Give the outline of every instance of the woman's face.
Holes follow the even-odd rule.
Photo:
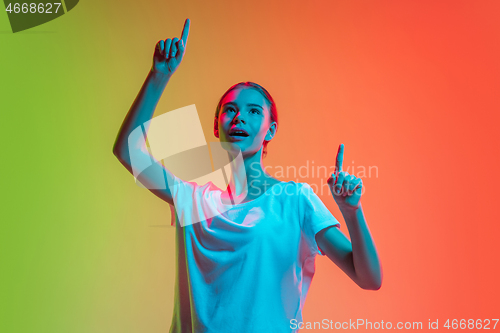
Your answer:
[[[218,122],[218,131],[215,132],[215,136],[219,138],[221,142],[228,142],[223,145],[226,149],[236,155],[240,150],[243,155],[253,154],[262,149],[263,142],[271,140],[276,131],[276,122],[271,122],[271,115],[269,105],[263,95],[255,89],[246,87],[232,90],[223,99],[219,113]],[[236,132],[242,129],[242,133]]]

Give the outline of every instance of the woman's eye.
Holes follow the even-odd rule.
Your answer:
[[[234,108],[230,107],[228,107],[227,109],[226,107],[226,112],[229,112],[234,111]]]
[[[260,112],[260,110],[256,109],[252,109],[251,112],[257,114],[261,113]]]

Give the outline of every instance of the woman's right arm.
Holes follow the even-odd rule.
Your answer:
[[[159,100],[169,80],[180,64],[184,55],[189,32],[190,20],[186,19],[181,39],[177,38],[162,40],[157,43],[154,54],[152,67],[147,76],[145,81],[125,118],[119,131],[113,149],[113,153],[124,166],[131,173],[146,187],[153,193],[166,202],[173,204],[172,197],[168,184],[173,182],[174,175],[153,157],[149,152],[146,146],[145,139],[148,130],[147,125],[152,118]]]

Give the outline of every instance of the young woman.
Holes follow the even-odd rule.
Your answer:
[[[153,164],[143,173],[134,173],[134,161],[152,161],[142,137],[133,131],[150,121],[163,90],[182,60],[187,44],[190,22],[187,18],[181,37],[159,41],[155,49],[152,67],[119,132],[113,151],[120,162],[157,196],[175,207],[176,217],[176,252],[177,258],[174,313],[170,332],[295,332],[303,326],[301,312],[314,272],[314,262],[316,254],[325,255],[363,289],[379,290],[382,279],[381,267],[376,249],[365,219],[360,201],[362,190],[362,180],[342,170],[344,146],[340,145],[337,153],[336,170],[328,180],[331,192],[347,224],[351,241],[340,231],[338,222],[307,183],[282,182],[265,172],[262,161],[267,145],[277,133],[278,119],[276,106],[270,94],[258,84],[245,82],[234,85],[222,97],[216,109],[214,131],[231,160],[231,176],[227,189],[221,191],[211,182],[201,185],[179,179],[160,163]]]

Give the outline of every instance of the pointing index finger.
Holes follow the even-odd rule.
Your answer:
[[[181,38],[183,41],[184,46],[186,46],[189,33],[190,24],[190,20],[188,17],[185,21],[182,33]]]
[[[336,162],[336,174],[337,174],[342,171],[343,158],[344,150],[344,145],[340,143],[339,148],[337,153]]]

